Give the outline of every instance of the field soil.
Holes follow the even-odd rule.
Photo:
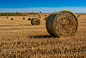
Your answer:
[[[75,36],[69,37],[64,37],[56,38],[58,37],[53,37],[47,32],[46,27],[46,20],[44,20],[44,18],[49,16],[51,14],[49,13],[43,13],[45,14],[40,13],[40,14],[36,14],[35,17],[36,17],[40,19],[40,21],[40,25],[31,25],[31,20],[28,20],[28,18],[32,18],[35,16],[34,15],[20,16],[8,16],[8,19],[7,16],[0,16],[0,58],[61,58],[59,57],[64,58],[74,58],[72,57],[79,58],[86,58],[86,14],[82,14],[79,13],[75,15],[81,14],[79,15],[81,16],[79,17],[78,18],[79,25],[77,33],[76,32]],[[38,15],[42,16],[41,17],[42,18],[39,18],[39,16]],[[22,18],[25,17],[25,19]],[[10,19],[13,18],[13,20]]]

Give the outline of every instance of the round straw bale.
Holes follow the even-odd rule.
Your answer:
[[[45,17],[44,20],[47,20],[47,17]]]
[[[34,16],[35,18],[35,15]]]
[[[7,18],[8,20],[8,17]]]
[[[38,16],[40,16],[39,14]]]
[[[46,15],[45,14],[45,16],[46,16]]]
[[[28,18],[28,20],[31,20],[31,18]]]
[[[26,14],[23,15],[26,16]]]
[[[41,11],[40,13],[42,13]]]
[[[72,36],[75,35],[76,32],[78,28],[78,19],[76,15],[72,12],[67,10],[61,10],[63,11],[54,12],[48,16],[47,20],[46,21],[46,28],[49,33],[53,36],[60,37]]]
[[[13,20],[13,18],[10,19]]]
[[[40,19],[38,18],[32,18],[31,20],[31,24],[34,25],[39,25],[40,23]]]
[[[80,15],[77,16],[77,17],[78,18]]]
[[[25,19],[25,17],[22,18]]]
[[[42,16],[38,17],[41,18],[41,17]]]

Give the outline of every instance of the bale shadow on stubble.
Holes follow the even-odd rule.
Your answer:
[[[27,37],[37,39],[40,38],[38,39],[42,38],[40,39],[47,38],[58,38],[58,37],[50,35],[37,35],[39,36],[35,35],[37,36],[29,36]]]

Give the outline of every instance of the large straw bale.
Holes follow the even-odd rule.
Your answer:
[[[78,21],[77,16],[72,12],[67,10],[63,10],[61,11],[53,12],[53,13],[49,15],[46,21],[46,28],[49,33],[54,36],[61,37],[71,36],[75,35],[76,32],[78,28]]]

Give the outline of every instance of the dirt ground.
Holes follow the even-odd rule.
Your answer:
[[[31,20],[28,20],[28,18],[30,18],[34,17],[34,16],[34,15],[22,16],[8,16],[8,19],[7,16],[0,16],[0,58],[58,58],[63,57],[61,58],[65,58],[69,57],[68,58],[74,57],[78,58],[76,57],[86,58],[86,15],[84,14],[80,14],[79,12],[80,16],[78,19],[79,25],[77,33],[76,32],[75,36],[69,37],[60,37],[62,38],[53,37],[47,32],[46,27],[46,20],[44,20],[45,17],[49,17],[47,16],[51,14],[48,13],[44,13],[46,14],[39,14],[41,17],[40,20],[40,22],[41,20],[40,25],[31,25]],[[39,18],[38,14],[36,16],[35,14],[35,18],[36,17]],[[25,19],[22,18],[25,17]],[[13,20],[10,19],[13,18]],[[78,15],[77,13],[76,15]]]

